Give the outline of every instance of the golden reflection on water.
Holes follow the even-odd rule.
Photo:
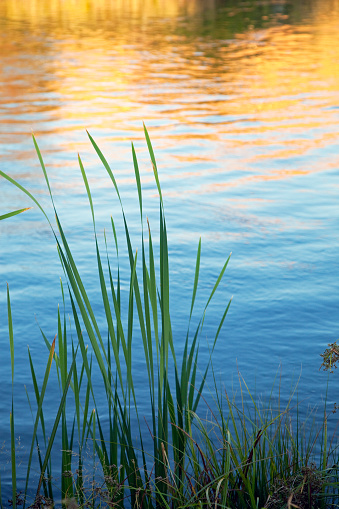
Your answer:
[[[206,8],[215,8],[215,0],[168,0],[164,1],[150,0],[38,0],[31,0],[24,2],[21,0],[4,0],[0,6],[7,16],[13,19],[19,20],[23,19],[33,25],[38,25],[48,17],[54,20],[58,20],[62,24],[70,20],[73,23],[82,18],[95,24],[98,20],[102,20],[102,16],[113,15],[116,17],[123,16],[128,13],[138,17],[138,21],[142,23],[142,21],[150,17],[160,16],[165,17],[169,16],[176,17],[184,13],[188,15],[194,15],[200,12]]]
[[[244,7],[241,19],[248,19],[247,28],[241,32],[231,20],[240,13],[235,7],[224,10],[219,24],[215,22],[218,13],[215,2],[168,0],[162,3],[151,0],[114,1],[2,0],[0,4],[0,17],[3,23],[3,32],[0,39],[3,64],[0,69],[0,108],[2,112],[0,124],[6,140],[19,143],[29,130],[53,133],[77,132],[85,128],[104,131],[105,140],[142,137],[141,120],[152,127],[152,138],[163,149],[183,148],[170,156],[169,166],[174,161],[188,163],[188,169],[171,170],[171,178],[186,178],[201,177],[206,170],[191,170],[195,163],[214,163],[208,173],[214,180],[186,191],[194,193],[213,193],[225,188],[263,180],[273,180],[325,170],[338,164],[339,158],[331,157],[320,167],[303,159],[315,148],[324,148],[334,143],[338,136],[339,58],[338,1],[314,2],[305,19],[292,19],[293,14],[284,14],[284,2],[277,4],[281,8],[262,14],[260,26],[254,27]],[[77,142],[67,140],[64,147],[73,153],[80,148]],[[286,166],[272,169],[268,162],[286,160]],[[17,150],[9,157],[25,159],[27,151]],[[235,175],[225,179],[226,171],[232,171]],[[230,154],[234,154],[234,159],[224,164]],[[204,20],[210,28],[204,33]],[[114,135],[105,134],[113,127]],[[204,145],[208,140],[210,149]]]

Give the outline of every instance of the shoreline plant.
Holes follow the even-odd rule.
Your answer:
[[[55,240],[66,283],[61,284],[62,307],[57,314],[57,331],[52,341],[41,331],[49,355],[41,387],[30,351],[28,355],[35,401],[28,400],[34,417],[24,487],[18,486],[16,469],[14,395],[10,419],[12,482],[12,507],[22,504],[36,508],[51,505],[58,499],[66,507],[189,508],[265,507],[270,508],[295,507],[307,499],[308,507],[330,507],[327,501],[338,501],[337,465],[329,468],[329,458],[338,464],[338,454],[334,444],[327,444],[326,416],[322,434],[308,434],[299,422],[295,436],[292,425],[290,400],[284,410],[273,411],[273,400],[263,409],[252,399],[254,416],[226,394],[222,396],[215,386],[215,410],[209,408],[210,419],[203,421],[199,410],[214,348],[228,312],[231,301],[226,303],[210,346],[210,358],[202,368],[199,361],[199,342],[207,310],[223,278],[230,256],[225,261],[214,283],[198,321],[193,320],[200,271],[201,239],[198,244],[188,324],[183,340],[183,352],[179,358],[173,336],[170,309],[170,276],[167,229],[162,194],[156,162],[148,131],[143,127],[159,198],[159,254],[157,259],[151,227],[144,213],[141,179],[135,148],[131,145],[140,216],[140,251],[134,250],[119,188],[109,164],[92,136],[88,133],[89,140],[109,177],[120,205],[129,266],[128,295],[126,303],[122,298],[119,244],[115,219],[111,218],[111,237],[116,250],[114,263],[109,255],[108,234],[104,234],[104,254],[100,246],[91,191],[82,159],[77,156],[91,211],[95,246],[99,292],[105,319],[99,319],[90,300],[57,212],[45,165],[34,135],[33,139],[55,215],[56,229],[38,200],[24,187],[2,171],[0,175],[31,199],[48,221]],[[133,348],[136,328],[143,347],[146,389],[149,394],[150,413],[146,418],[146,432],[152,439],[153,451],[146,450],[144,416],[140,414],[137,389],[133,375]],[[52,428],[47,430],[44,413],[44,403],[52,365],[56,371],[61,394]],[[61,473],[60,492],[55,496],[53,452],[57,435],[61,437]],[[7,301],[12,380],[15,376],[13,323],[9,289],[7,286]],[[99,460],[103,482],[98,483],[95,463],[90,481],[85,474],[85,455],[91,443],[93,461]],[[31,472],[33,465],[39,464],[39,479],[33,496]],[[93,372],[101,376],[100,395],[93,383]],[[71,308],[72,331],[68,328],[67,305]],[[28,209],[21,209],[0,217],[6,219]],[[313,463],[320,440],[320,451],[316,467]],[[0,504],[5,506],[1,496],[0,478]]]

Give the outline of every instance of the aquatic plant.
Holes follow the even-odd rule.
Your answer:
[[[31,209],[29,208],[25,208],[21,209],[4,214],[0,216],[0,220],[9,219],[7,218],[12,217],[21,213],[25,211]]]
[[[291,402],[283,409],[273,410],[273,397],[264,408],[252,400],[254,414],[226,393],[222,396],[216,386],[212,392],[213,407],[208,405],[210,418],[203,420],[199,410],[212,358],[202,367],[199,361],[199,341],[209,305],[219,286],[229,262],[228,256],[212,286],[199,320],[195,323],[193,319],[200,272],[201,239],[198,244],[187,329],[180,358],[173,338],[170,305],[170,271],[166,219],[157,165],[148,132],[144,127],[145,135],[159,198],[159,237],[156,251],[150,223],[145,221],[141,178],[135,149],[132,143],[132,154],[140,216],[140,252],[134,251],[121,195],[111,168],[92,136],[88,133],[89,140],[109,177],[120,204],[129,266],[127,302],[122,302],[122,284],[119,258],[121,241],[118,237],[115,219],[111,217],[111,236],[115,249],[115,260],[111,261],[108,246],[108,233],[104,234],[105,252],[100,249],[94,205],[82,158],[77,156],[92,215],[99,291],[104,312],[104,321],[99,319],[92,305],[57,212],[47,172],[35,136],[33,140],[55,213],[56,229],[37,199],[23,186],[0,170],[0,175],[27,195],[45,216],[54,235],[66,283],[61,284],[62,306],[57,313],[57,332],[52,342],[42,333],[49,354],[40,389],[30,350],[28,356],[36,406],[22,498],[18,495],[13,402],[10,422],[12,471],[12,506],[22,502],[27,505],[32,492],[32,465],[38,463],[40,472],[33,500],[34,508],[50,505],[56,498],[53,480],[54,465],[52,452],[57,432],[61,432],[61,494],[56,495],[68,507],[98,506],[147,508],[192,507],[261,507],[269,500],[283,481],[290,498],[291,478],[299,479],[311,466],[317,440],[321,437],[321,459],[315,474],[320,481],[314,491],[314,500],[323,504],[330,486],[331,501],[338,497],[338,483],[332,482],[337,467],[327,470],[330,456],[325,426],[323,435],[309,433],[307,439],[305,428],[298,423],[296,433],[292,431]],[[146,430],[152,438],[153,450],[146,450],[143,420],[144,415],[140,415],[136,384],[133,374],[133,349],[136,328],[141,339],[146,383],[150,404]],[[52,365],[56,369],[60,390],[60,397],[51,429],[46,429],[44,403]],[[14,337],[9,287],[7,289],[7,304],[12,374],[14,378]],[[211,357],[229,309],[230,300],[224,308],[210,345]],[[67,301],[70,306],[75,337],[68,329],[66,311]],[[92,444],[92,467],[88,476],[86,460],[89,444]],[[93,381],[93,372],[101,376],[100,392]],[[97,457],[100,462],[102,482],[95,461]],[[21,209],[0,218],[10,217],[27,209]],[[68,408],[73,408],[70,421]],[[86,346],[85,333],[90,345]],[[101,410],[105,399],[105,411]]]
[[[62,437],[62,451],[71,450],[67,429],[64,403],[71,381],[76,406],[77,438],[80,445],[79,458],[80,470],[82,461],[81,452],[85,439],[90,434],[106,475],[111,465],[124,465],[119,474],[120,483],[126,478],[133,487],[143,488],[143,482],[150,483],[141,432],[140,437],[142,464],[146,478],[142,481],[138,473],[141,468],[133,443],[131,426],[133,421],[131,414],[133,409],[140,430],[139,414],[132,371],[133,326],[136,314],[142,339],[151,408],[151,422],[150,429],[153,439],[154,477],[159,480],[166,477],[164,458],[168,457],[168,444],[172,442],[175,474],[180,480],[184,476],[187,438],[191,431],[191,416],[197,409],[208,369],[207,363],[197,391],[198,342],[207,308],[225,272],[230,257],[225,262],[213,286],[198,324],[191,335],[191,320],[197,291],[200,266],[201,240],[198,247],[188,327],[182,358],[178,361],[173,341],[169,301],[169,268],[167,234],[163,202],[157,167],[150,139],[145,127],[145,134],[159,195],[160,215],[160,235],[159,239],[160,259],[159,271],[156,275],[151,227],[148,223],[148,254],[146,250],[141,182],[136,153],[132,143],[132,154],[140,209],[141,231],[141,267],[139,267],[137,253],[133,249],[122,201],[115,178],[107,161],[90,134],[89,138],[112,182],[121,205],[130,266],[129,296],[127,326],[124,327],[121,311],[121,284],[118,260],[117,279],[114,283],[112,266],[106,249],[108,281],[105,280],[102,258],[99,248],[92,197],[82,160],[78,158],[91,209],[95,238],[99,284],[106,320],[104,326],[108,332],[107,343],[99,325],[64,233],[54,202],[52,192],[43,159],[34,136],[33,139],[54,208],[58,232],[54,228],[43,208],[30,192],[4,173],[0,174],[26,194],[39,208],[49,223],[55,238],[61,262],[67,281],[78,343],[68,345],[66,322],[58,311],[58,354],[55,349],[56,337],[51,345],[44,336],[50,354],[44,384],[40,395],[35,383],[38,409],[35,420],[28,466],[25,493],[29,485],[30,468],[39,420],[47,445],[42,409],[44,394],[51,362],[54,357],[63,394],[52,435],[49,440],[44,461],[42,461],[38,495],[47,469],[54,438],[60,419],[63,428]],[[87,332],[91,345],[91,353],[100,371],[105,391],[110,425],[108,437],[104,436],[100,414],[97,409],[97,398],[91,382],[91,363],[84,339],[83,326]],[[224,310],[211,347],[211,354],[229,309],[230,301]],[[83,415],[80,409],[81,386],[86,374],[86,386]],[[112,232],[118,258],[119,252],[115,224],[112,217]],[[174,389],[169,382],[169,365],[174,369],[175,383]],[[65,451],[63,458],[65,468],[72,461]],[[167,484],[162,483],[161,496],[166,498]],[[64,480],[63,497],[71,486]],[[96,412],[88,415],[90,399]],[[67,360],[70,347],[72,355],[70,369]],[[32,377],[36,379],[33,363],[30,357]],[[100,442],[95,440],[95,429],[97,425]],[[134,504],[136,494],[132,491],[131,496]],[[78,349],[81,360],[76,359]]]

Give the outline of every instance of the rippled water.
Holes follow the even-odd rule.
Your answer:
[[[50,175],[56,201],[89,292],[99,308],[91,220],[76,155],[81,154],[93,190],[99,231],[109,226],[109,217],[118,213],[118,203],[88,141],[85,128],[91,132],[113,167],[128,215],[137,232],[137,196],[134,182],[130,141],[134,141],[140,159],[147,212],[156,231],[158,203],[141,123],[146,123],[155,149],[165,201],[171,258],[173,334],[179,345],[187,324],[197,244],[202,235],[201,307],[228,253],[233,252],[225,280],[208,317],[204,334],[208,340],[229,297],[235,296],[213,359],[217,378],[230,389],[239,369],[251,388],[264,395],[270,391],[276,373],[281,365],[281,394],[285,400],[302,370],[299,393],[306,405],[320,405],[326,391],[327,375],[319,370],[321,351],[338,337],[339,283],[338,275],[339,113],[339,3],[335,0],[297,2],[147,1],[27,1],[1,0],[0,5],[0,132],[1,169],[32,190],[53,216],[31,137],[35,132]],[[1,361],[1,437],[8,438],[10,380],[5,281],[10,285],[16,346],[16,397],[22,416],[20,433],[24,435],[28,412],[23,385],[31,383],[27,363],[27,343],[38,368],[47,362],[43,342],[36,320],[51,340],[56,332],[57,305],[61,300],[59,278],[62,274],[51,232],[36,207],[22,215],[0,223],[1,247],[0,333]],[[0,180],[0,214],[32,204],[12,186]],[[333,403],[337,392],[332,382],[329,389],[329,406]],[[209,355],[207,346],[202,344],[201,356]],[[330,427],[337,417],[330,415]]]

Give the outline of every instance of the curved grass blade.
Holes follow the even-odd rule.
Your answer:
[[[138,163],[134,147],[134,145],[132,142],[132,153],[134,166],[135,174],[137,184],[139,203],[140,211],[141,225],[142,223],[143,216],[142,211],[142,194],[141,187],[140,174],[139,170]]]
[[[226,269],[230,259],[232,253],[230,253],[221,271],[213,288],[207,302],[205,307],[204,314],[205,315],[206,310],[214,294],[218,287]]]
[[[200,266],[201,248],[201,237],[200,237],[198,246],[196,264],[195,274],[194,281],[193,291],[191,304],[190,315],[190,320],[191,318],[194,306],[196,295],[198,283]]]
[[[39,160],[41,167],[43,171],[44,175],[48,188],[53,207],[55,210],[55,206],[48,177],[44,162],[34,134],[32,136],[34,144]]]
[[[13,179],[8,175],[2,171],[0,169],[0,175],[12,184],[19,189],[31,199],[38,207],[44,215],[48,222],[53,232],[53,229],[50,221],[46,213],[40,204],[32,194],[16,181]]]
[[[122,205],[122,201],[120,195],[116,181],[111,169],[107,161],[96,143],[92,137],[86,129],[86,131],[88,136],[94,148],[103,164],[107,171],[114,185],[117,194],[121,205]]]
[[[147,144],[150,156],[152,162],[153,170],[155,178],[162,207],[163,207],[163,201],[161,188],[158,173],[155,157],[150,138],[147,130],[145,124],[143,124],[145,137],[146,139]]]
[[[25,208],[14,211],[0,216],[0,220],[1,220],[8,219],[6,218],[12,217],[21,213],[27,210],[31,209],[31,207],[27,207],[29,208]]]
[[[85,185],[87,194],[89,201],[92,215],[92,219],[94,228],[95,231],[95,220],[93,204],[92,198],[89,186],[88,181],[84,168],[82,161],[79,154],[78,155],[78,160],[82,175]]]

